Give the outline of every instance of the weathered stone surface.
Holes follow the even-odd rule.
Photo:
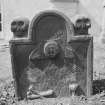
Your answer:
[[[13,73],[15,81],[16,90],[18,98],[24,99],[23,98],[27,97],[27,92],[30,85],[33,85],[35,91],[40,93],[41,92],[49,90],[53,90],[55,94],[51,97],[67,97],[71,96],[70,90],[68,85],[74,82],[75,82],[79,85],[78,86],[76,90],[76,95],[82,95],[80,94],[86,95],[91,94],[92,70],[92,37],[89,36],[85,37],[75,37],[74,34],[74,30],[72,22],[64,15],[61,13],[53,11],[48,11],[40,13],[38,16],[34,17],[30,25],[29,32],[29,39],[28,39],[12,40],[10,41],[11,47],[11,51],[13,67]],[[50,44],[52,45],[47,49],[51,48],[50,51],[46,50],[46,46],[48,47],[49,43]]]

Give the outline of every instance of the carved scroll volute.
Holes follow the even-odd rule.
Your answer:
[[[29,19],[25,18],[18,18],[14,20],[11,22],[11,31],[13,32],[14,36],[14,38],[21,38],[29,36],[28,35]]]
[[[74,21],[74,25],[75,35],[88,35],[89,34],[88,31],[91,26],[91,22],[89,18],[85,16],[79,15],[80,16],[76,16]]]

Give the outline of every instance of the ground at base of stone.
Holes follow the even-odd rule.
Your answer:
[[[104,91],[98,94],[94,95],[90,96],[92,97],[78,96],[71,97],[55,98],[45,98],[41,99],[27,100],[17,101],[15,95],[14,82],[12,81],[8,81],[10,82],[6,83],[1,87],[0,88],[0,105],[105,105],[105,93]]]
[[[22,101],[17,104],[19,105],[105,105],[105,102],[102,102],[96,99],[94,100],[85,100],[81,101],[77,100],[74,101],[70,98],[62,98],[58,99],[50,99],[36,100],[26,101],[28,102],[24,101]]]

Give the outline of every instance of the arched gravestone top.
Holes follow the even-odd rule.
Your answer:
[[[70,37],[74,35],[74,32],[73,25],[70,19],[62,13],[57,11],[44,11],[46,12],[42,12],[37,15],[33,18],[31,23],[29,27],[29,34],[28,32],[29,37],[31,40],[36,42],[37,43],[38,43],[43,40],[48,40],[57,34],[62,34],[62,32],[65,36],[68,42],[70,39]]]

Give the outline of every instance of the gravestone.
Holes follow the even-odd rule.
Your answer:
[[[27,95],[30,85],[35,90],[36,94],[43,92],[49,92],[50,89],[51,90],[55,93],[50,97],[56,98],[54,97],[67,97],[71,96],[69,85],[73,83],[77,83],[79,85],[78,86],[75,92],[76,95],[83,95],[87,96],[91,95],[92,91],[92,83],[93,61],[93,38],[89,35],[86,33],[80,35],[81,33],[76,32],[79,35],[75,35],[75,31],[76,26],[71,22],[71,20],[62,13],[57,11],[44,11],[35,16],[30,23],[30,25],[27,29],[28,34],[27,38],[23,39],[24,35],[23,33],[22,37],[17,36],[13,35],[15,36],[10,42],[12,67],[14,80],[15,80],[15,84],[16,94],[19,99],[24,99]]]

